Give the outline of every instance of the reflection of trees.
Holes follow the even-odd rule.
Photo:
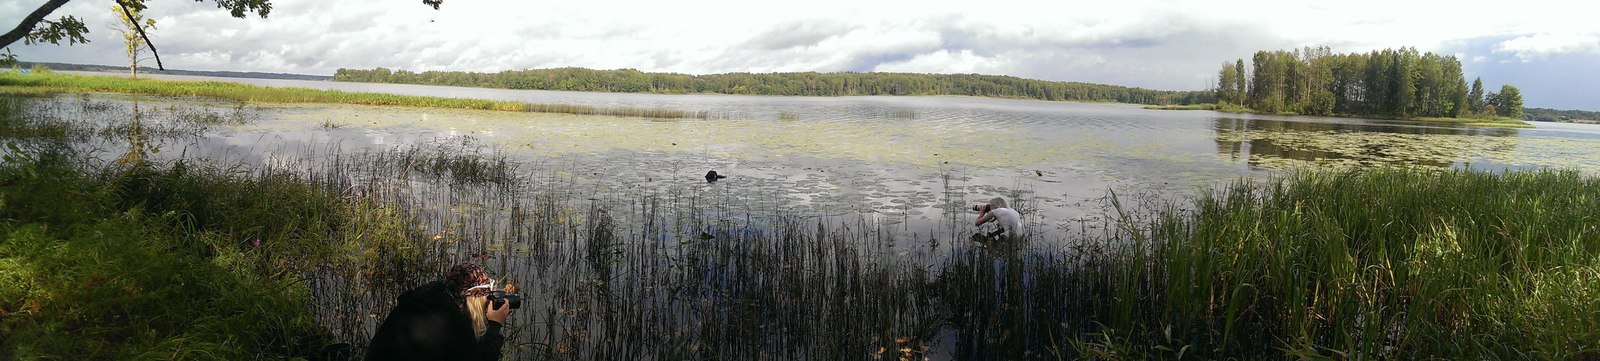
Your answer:
[[[1263,158],[1272,158],[1313,161],[1351,159],[1389,161],[1403,161],[1409,164],[1443,167],[1450,166],[1452,162],[1414,157],[1403,157],[1399,150],[1393,148],[1397,144],[1388,144],[1375,140],[1365,140],[1353,136],[1360,144],[1354,153],[1313,149],[1297,144],[1283,144],[1284,140],[1248,136],[1250,132],[1280,133],[1289,132],[1314,133],[1375,133],[1421,135],[1486,136],[1500,137],[1516,135],[1515,130],[1499,128],[1422,126],[1399,124],[1304,122],[1264,119],[1217,118],[1214,124],[1218,152],[1235,160],[1245,159],[1251,167],[1259,166]]]
[[[151,153],[156,150],[150,146],[150,139],[143,131],[140,125],[140,118],[141,114],[138,103],[134,103],[130,115],[129,125],[127,129],[127,137],[129,144],[127,151],[116,160],[118,164],[127,166],[136,167],[144,166]]]

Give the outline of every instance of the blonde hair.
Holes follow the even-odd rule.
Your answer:
[[[991,199],[989,203],[991,207],[996,209],[1001,208],[1008,208],[1008,207],[1004,199],[1000,197],[996,197]]]
[[[486,332],[486,326],[487,296],[467,296],[465,302],[468,313],[471,319],[476,338],[481,338]]]

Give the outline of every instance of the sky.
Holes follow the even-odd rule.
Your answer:
[[[997,74],[1056,81],[1078,81],[1171,90],[1197,90],[1213,87],[1221,63],[1251,56],[1255,51],[1327,46],[1338,52],[1359,52],[1407,46],[1460,58],[1468,79],[1481,76],[1491,92],[1507,82],[1520,88],[1528,107],[1600,110],[1600,21],[1600,3],[1567,0],[1433,1],[1387,0],[1295,1],[1220,0],[1216,1],[1131,0],[1070,1],[910,1],[828,0],[780,1],[448,0],[438,11],[415,0],[381,1],[274,0],[269,18],[232,18],[211,1],[149,0],[146,15],[157,20],[158,29],[150,34],[168,69],[278,72],[330,75],[338,68],[477,71],[488,72],[534,68],[575,67],[703,74],[730,72],[892,72]],[[59,9],[51,16],[76,15],[89,26],[91,43],[69,46],[12,44],[11,49],[23,61],[126,65],[110,1],[77,0]],[[0,1],[0,23],[8,29],[45,0]]]

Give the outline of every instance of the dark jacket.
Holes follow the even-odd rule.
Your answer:
[[[378,328],[367,351],[366,360],[496,360],[500,359],[504,338],[500,331],[501,325],[493,321],[486,321],[486,332],[481,339],[475,338],[470,316],[466,312],[462,300],[454,297],[441,282],[433,282],[411,290],[398,297],[398,303]]]

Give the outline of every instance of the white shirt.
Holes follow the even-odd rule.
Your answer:
[[[1009,208],[997,208],[990,211],[989,214],[993,215],[996,223],[1005,230],[1008,236],[1015,236],[1019,235],[1023,226],[1022,218],[1018,212]]]

